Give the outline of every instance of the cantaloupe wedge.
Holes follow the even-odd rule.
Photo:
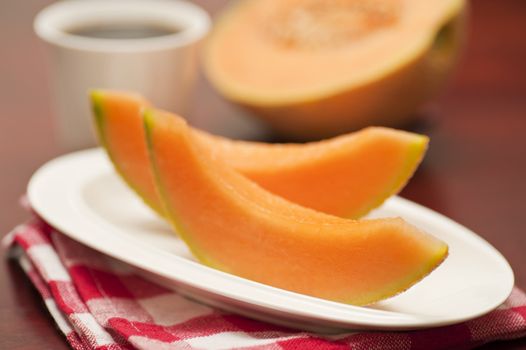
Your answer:
[[[402,188],[414,172],[426,151],[428,140],[426,136],[385,128],[368,128],[359,132],[320,142],[305,144],[269,144],[253,142],[235,141],[206,133],[195,129],[190,129],[202,146],[203,151],[229,164],[244,175],[268,190],[298,204],[337,216],[356,218],[365,214]],[[144,140],[140,112],[149,103],[143,98],[135,94],[111,91],[95,91],[91,95],[99,137],[119,172],[127,182],[154,210],[161,213],[159,199],[155,189],[152,175],[147,164],[146,144]]]
[[[158,189],[168,218],[196,257],[203,263],[211,267],[255,281],[288,290],[334,301],[359,305],[368,304],[394,295],[405,290],[428,274],[444,260],[448,251],[447,244],[419,230],[399,218],[356,221],[332,216],[299,206],[267,191],[231,168],[228,164],[202,151],[198,139],[181,118],[162,111],[146,110],[144,122],[150,158]]]

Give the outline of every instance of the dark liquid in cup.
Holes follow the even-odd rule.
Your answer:
[[[131,23],[129,24],[101,24],[81,26],[67,30],[66,32],[73,35],[92,38],[105,39],[142,39],[166,36],[176,34],[182,30],[178,28],[152,24],[141,24]]]

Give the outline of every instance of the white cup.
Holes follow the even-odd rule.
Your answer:
[[[88,94],[89,89],[100,88],[133,90],[142,94],[157,106],[184,115],[197,71],[197,45],[209,30],[210,18],[204,10],[194,4],[180,0],[69,0],[55,3],[42,10],[35,19],[34,28],[38,36],[49,44],[52,79],[56,106],[56,116],[58,135],[62,145],[69,150],[87,147],[95,144]],[[72,34],[76,29],[107,25],[131,25],[154,26],[179,30],[169,35],[142,38],[101,38]]]

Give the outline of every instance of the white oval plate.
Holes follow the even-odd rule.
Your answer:
[[[30,202],[36,212],[49,223],[70,237],[94,249],[132,265],[145,277],[161,283],[190,297],[222,308],[260,319],[293,327],[324,332],[355,329],[400,330],[448,325],[470,319],[491,311],[504,301],[511,292],[514,282],[513,272],[504,257],[484,240],[464,227],[437,213],[402,198],[394,197],[370,215],[371,217],[398,216],[447,242],[450,248],[450,254],[446,261],[421,282],[400,295],[367,307],[358,307],[324,300],[286,291],[224,273],[202,265],[195,261],[180,239],[171,231],[170,227],[149,210],[122,182],[101,150],[88,150],[60,157],[47,163],[35,173],[29,183],[28,194]]]

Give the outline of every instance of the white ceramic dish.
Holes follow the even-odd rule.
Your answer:
[[[368,307],[358,307],[332,302],[290,292],[247,280],[206,267],[195,261],[179,238],[128,189],[115,174],[111,165],[101,150],[88,150],[60,157],[49,162],[36,172],[29,183],[28,194],[30,202],[36,212],[58,229],[77,241],[132,265],[147,278],[152,279],[195,299],[230,310],[261,319],[294,327],[322,332],[355,329],[400,330],[439,326],[452,324],[479,316],[495,308],[507,298],[514,284],[513,272],[504,257],[485,241],[464,227],[437,213],[402,198],[392,198],[369,216],[401,216],[413,224],[446,241],[450,248],[450,257],[425,279],[404,293]]]

